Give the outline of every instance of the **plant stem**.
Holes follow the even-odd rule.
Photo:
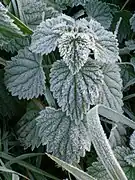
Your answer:
[[[14,21],[16,25],[18,25],[19,28],[25,33],[29,35],[32,35],[33,33],[33,31],[27,26],[19,19],[11,13],[8,11],[7,13]]]
[[[131,0],[127,0],[122,7],[120,11],[122,11],[126,6],[129,2]]]
[[[0,57],[0,64],[4,66],[6,66],[6,60]]]

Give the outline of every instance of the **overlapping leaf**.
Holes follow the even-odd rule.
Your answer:
[[[130,36],[130,32],[131,30],[129,21],[131,17],[131,13],[129,11],[123,10],[124,11],[119,11],[115,13],[112,24],[111,28],[114,32],[115,31],[116,25],[120,18],[121,17],[122,19],[119,27],[118,34],[118,39],[121,44],[122,42],[122,41],[126,39]]]
[[[97,61],[100,61],[104,63],[116,63],[114,62],[118,61],[119,55],[117,39],[116,38],[112,32],[105,30],[101,24],[96,21],[92,19],[91,19],[89,23],[88,22],[89,33],[92,34],[93,38],[94,38],[95,42],[94,56]]]
[[[5,82],[8,89],[11,92],[12,96],[18,96],[20,100],[21,99],[32,99],[33,97],[37,97],[40,95],[44,94],[45,88],[45,77],[44,72],[42,66],[42,57],[33,53],[26,47],[24,50],[20,50],[18,53],[18,55],[12,58],[12,61],[8,61],[8,62],[5,68]]]
[[[78,125],[74,125],[74,121],[71,121],[70,117],[66,116],[66,114],[60,110],[56,110],[48,107],[40,112],[40,114],[37,118],[37,124],[39,127],[39,135],[41,139],[43,145],[47,145],[47,152],[53,152],[53,155],[67,162],[72,163],[75,161],[79,162],[80,156],[85,156],[85,150],[89,151],[90,149],[91,140],[89,136],[89,133],[87,128],[87,124],[86,120],[85,120]]]
[[[35,29],[37,25],[39,25],[41,22],[42,20],[42,16],[44,19],[45,20],[56,16],[60,13],[57,11],[52,7],[47,6],[47,4],[41,0],[33,0],[35,1],[31,0],[23,0],[21,3],[22,7],[21,8],[22,14],[23,12],[24,19],[26,23],[30,28]]]
[[[132,17],[130,19],[130,23],[131,27],[135,33],[135,12]]]
[[[124,147],[120,147],[118,146],[114,151],[114,153],[117,159],[124,171],[126,175],[129,180],[134,180],[135,176],[134,172],[134,168],[128,164],[125,160],[125,157],[131,153],[131,150],[128,148]],[[104,167],[100,160],[98,160],[98,161],[91,164],[93,165],[88,168],[88,173],[99,180],[111,180],[111,179]]]
[[[60,17],[54,18],[49,19],[39,25],[35,31],[32,37],[32,41],[31,48],[32,51],[38,53],[47,54],[56,49],[57,45],[58,45],[60,53],[64,60],[68,65],[72,72],[72,73],[76,73],[84,64],[87,60],[88,56],[91,51],[93,51],[95,60],[100,61],[104,63],[113,63],[117,61],[118,61],[119,55],[117,39],[113,33],[106,30],[105,30],[103,26],[95,20],[91,19],[89,22],[85,19],[76,21],[68,16],[64,15],[61,15]]]
[[[100,24],[106,28],[106,29],[109,28],[112,20],[112,16],[111,11],[108,5],[104,2],[104,3],[100,1],[96,0],[90,0],[92,1],[88,1],[86,4],[86,12],[88,16],[88,19],[91,19],[92,18],[96,20],[100,23],[102,23]]]
[[[87,62],[90,51],[90,49],[93,49],[94,44],[91,40],[88,34],[83,33],[71,32],[66,32],[68,33],[64,33],[59,40],[59,45],[58,45],[61,57],[63,57],[63,60],[67,65],[73,74],[77,73],[86,62]]]
[[[69,69],[63,61],[59,61],[55,62],[51,71],[51,78],[50,82],[51,86],[51,91],[53,92],[53,96],[56,98],[59,105],[62,109],[62,111],[66,111],[66,114],[70,116],[72,120],[74,120],[76,124],[80,123],[80,120],[82,120],[84,115],[90,107],[91,104],[94,105],[99,95],[99,86],[102,82],[103,77],[98,65],[96,65],[90,58],[89,60],[82,68],[79,72],[74,75],[73,76]]]
[[[70,173],[79,180],[97,180],[80,169],[65,162],[51,155],[47,154],[48,156],[60,166],[64,169]]]
[[[67,9],[67,7],[69,7],[70,5],[70,7],[82,5],[82,6],[86,6],[85,5],[87,1],[88,0],[54,0],[55,3],[63,10]]]
[[[56,18],[47,19],[46,21],[41,22],[39,26],[38,25],[36,30],[35,30],[33,35],[32,38],[31,50],[36,53],[46,54],[50,53],[50,52],[55,50],[58,43],[58,38],[59,38],[61,33],[65,30],[66,26],[66,21],[62,20],[67,17],[69,17],[64,15]],[[71,18],[69,18],[69,21],[73,19]]]
[[[7,11],[8,11],[2,4],[0,1],[0,46],[4,45],[2,44],[7,44],[12,38],[17,37],[21,37],[23,35],[19,28],[18,29],[17,25],[14,24],[12,19],[7,15]]]
[[[117,111],[121,113],[123,112],[122,109],[123,103],[122,98],[123,96],[121,91],[122,89],[122,81],[120,75],[120,68],[115,64],[104,64],[102,67],[102,72],[103,70],[104,79],[101,88],[99,101],[98,103],[104,104],[106,106],[112,108],[112,109]]]
[[[31,147],[32,149],[32,150],[36,147],[38,148],[40,146],[41,142],[41,140],[39,136],[38,137],[39,127],[35,124],[37,123],[35,119],[37,117],[38,113],[38,111],[36,110],[31,110],[27,112],[26,113],[20,120],[17,124],[17,132],[18,138],[22,145],[26,148]]]
[[[14,53],[19,51],[21,49],[25,48],[25,46],[29,46],[30,42],[29,43],[29,38],[28,37],[25,37],[21,38],[15,38],[11,40],[8,44],[5,44],[0,48],[3,49],[8,52]]]

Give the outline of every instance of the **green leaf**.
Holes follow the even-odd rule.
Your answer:
[[[31,99],[35,97],[37,98],[40,95],[44,94],[45,90],[45,77],[44,72],[42,66],[42,57],[33,53],[27,47],[24,49],[19,51],[17,56],[13,57],[11,62],[9,60],[5,68],[5,82],[8,89],[11,92],[12,96],[18,96],[19,99]]]
[[[82,68],[79,72],[74,75],[73,76],[69,69],[63,61],[58,61],[54,63],[52,68],[51,71],[51,78],[50,82],[51,86],[51,90],[53,93],[54,98],[56,98],[59,105],[62,109],[62,111],[66,111],[67,116],[69,115],[73,121],[77,124],[79,124],[88,110],[90,109],[90,105],[94,105],[99,95],[99,87],[102,82],[103,77],[98,65],[97,66],[93,60],[89,58],[89,60]]]
[[[18,25],[15,25],[13,20],[7,15],[8,10],[4,7],[2,3],[0,1],[0,46],[4,45],[2,44],[8,44],[6,43],[10,42],[11,39],[15,37],[19,37],[23,36],[23,34],[17,26]]]
[[[38,148],[40,146],[41,142],[41,138],[38,136],[39,128],[36,124],[37,123],[35,119],[38,115],[38,111],[36,110],[31,110],[27,112],[26,111],[26,115],[25,113],[24,115],[17,124],[17,132],[18,138],[21,143],[24,147],[25,149],[29,147],[31,147],[32,151],[35,147]]]
[[[51,155],[47,154],[48,156],[60,166],[66,170],[79,180],[97,180],[83,171],[79,169],[78,168],[71,165],[55,157]]]
[[[87,126],[87,122],[88,121],[84,120],[78,125],[74,124],[74,121],[71,121],[70,117],[60,110],[56,110],[52,108],[47,107],[47,108],[41,111],[39,116],[36,119],[38,123],[37,124],[39,127],[39,136],[41,137],[42,145],[47,145],[47,152],[53,152],[53,155],[69,163],[78,162],[79,162],[80,158],[80,156],[84,157],[85,155],[85,150],[90,151],[91,140],[89,134],[89,132]]]
[[[101,86],[100,96],[99,99],[98,103],[103,104],[108,107],[112,108],[112,109],[117,111],[121,113],[123,112],[122,109],[123,104],[122,97],[123,97],[122,92],[122,81],[120,75],[120,69],[118,65],[114,64],[104,64],[101,69],[103,73],[104,77],[103,82]]]
[[[103,2],[96,0],[90,0],[92,1],[88,1],[85,6],[86,8],[86,12],[88,16],[87,20],[88,19],[91,19],[92,18],[99,22],[103,26],[107,29],[110,27],[112,19],[112,16],[111,11],[108,5],[104,2]]]
[[[125,64],[127,63],[123,64],[125,63],[121,64],[120,63],[121,73],[121,77],[123,81],[123,85],[124,89],[125,90],[130,81],[134,80],[132,81],[134,81],[135,76],[134,69],[133,65],[129,63]]]
[[[4,82],[4,72],[1,68],[0,73],[0,116],[2,117],[6,117],[11,118],[14,114],[15,116],[18,110],[19,104],[16,98],[11,96],[6,89]]]
[[[59,50],[61,57],[63,57],[63,61],[66,63],[70,70],[71,70],[72,74],[76,74],[87,61],[88,59],[89,53],[90,55],[90,50],[93,44],[88,34],[82,33],[80,33],[72,31],[73,32],[68,32],[63,34],[60,38],[59,41],[59,46],[58,44]]]
[[[130,24],[133,31],[135,32],[135,12],[130,19]]]
[[[114,31],[115,31],[116,25],[120,18],[121,16],[122,20],[119,27],[118,34],[118,39],[121,44],[123,40],[128,39],[129,35],[130,37],[130,31],[131,33],[130,29],[130,25],[129,20],[131,17],[131,13],[128,11],[124,11],[126,10],[122,11],[116,12],[113,20],[111,29]]]
[[[41,23],[42,19],[43,16],[44,20],[57,16],[60,13],[57,11],[52,7],[47,6],[47,4],[41,0],[23,0],[21,3],[22,6],[21,9],[22,12],[26,23],[31,29],[35,29],[37,25],[39,25]]]

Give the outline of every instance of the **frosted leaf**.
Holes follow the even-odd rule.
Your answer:
[[[30,28],[35,29],[37,25],[39,25],[41,23],[43,14],[44,12],[44,20],[48,19],[49,18],[57,16],[60,13],[57,11],[53,9],[55,8],[47,6],[47,4],[41,0],[23,0],[21,3],[22,6],[21,9],[26,23]]]
[[[120,75],[120,68],[115,64],[106,64],[104,65],[103,65],[101,70],[102,70],[104,77],[104,79],[101,87],[99,100],[98,103],[103,104],[108,107],[112,108],[112,109],[117,111],[121,113],[123,112],[122,109],[123,104],[122,97],[123,97],[122,92],[122,81]]]
[[[125,44],[127,48],[131,51],[135,50],[135,40],[129,40],[124,42],[126,43]]]
[[[39,127],[35,124],[37,123],[35,119],[37,117],[38,113],[38,111],[36,110],[31,110],[27,112],[26,113],[22,118],[21,118],[17,124],[17,132],[18,138],[22,145],[23,145],[25,149],[29,147],[31,147],[32,151],[36,146],[38,148],[40,146],[41,142],[41,140],[39,136],[38,137]]]
[[[15,37],[21,37],[23,34],[17,26],[17,25],[14,24],[13,22],[14,22],[7,14],[8,10],[3,6],[1,2],[0,3],[0,46],[4,45],[2,44],[7,44],[9,41]]]
[[[100,23],[101,23],[102,26],[104,26],[104,28],[108,29],[110,27],[112,19],[112,16],[110,8],[105,2],[103,2],[96,0],[90,0],[92,1],[88,1],[85,6],[87,15],[88,15],[88,19],[94,18],[92,19],[94,19]]]
[[[70,7],[72,6],[72,1],[74,0],[54,0],[55,3],[60,6],[60,8],[64,10],[65,8],[66,10],[67,6],[71,6]]]
[[[49,156],[52,160],[58,164],[58,166],[62,167],[62,169],[64,169],[74,176],[77,180],[96,180],[96,179],[89,175],[85,172],[79,168],[77,168],[77,167],[67,163],[61,160],[56,157],[49,154],[46,155]],[[66,179],[64,180],[69,180],[67,179]]]
[[[72,4],[73,6],[77,6],[82,5],[84,8],[86,4],[86,2],[89,0],[72,0]]]
[[[85,150],[90,151],[91,140],[89,135],[88,128],[86,120],[82,121],[79,125],[75,125],[73,120],[72,122],[70,118],[70,117],[60,110],[56,110],[53,108],[47,107],[46,109],[42,110],[36,120],[37,120],[37,124],[39,127],[39,136],[41,137],[42,145],[47,145],[47,152],[53,152],[53,155],[69,163],[75,162],[79,162],[80,158],[80,156],[83,157],[85,156]]]
[[[67,7],[79,6],[80,5],[85,6],[87,0],[53,0],[54,3],[58,5],[56,6],[60,6],[58,7],[63,10],[67,9]]]
[[[115,126],[111,129],[109,139],[110,144],[112,148],[113,149],[117,147],[115,146],[120,146],[124,145],[122,146],[126,145],[126,128],[121,124],[116,124],[118,125],[113,125]]]
[[[132,177],[131,178],[130,180],[135,180],[133,179],[134,175],[133,174],[133,178],[131,173],[130,175],[130,169],[132,172],[132,167],[130,167],[126,161],[123,159],[128,155],[129,155],[131,151],[130,150],[128,147],[119,147],[118,145],[114,151],[115,156],[120,164],[125,173],[128,179],[128,177]],[[98,158],[98,161],[91,164],[93,165],[91,166],[87,169],[89,174],[98,179],[99,180],[111,180],[110,176],[108,175],[107,171],[106,171],[104,166]]]
[[[54,63],[52,68],[51,71],[51,78],[50,82],[51,86],[51,90],[53,93],[54,98],[56,98],[59,105],[62,109],[62,111],[66,111],[66,114],[70,116],[72,120],[74,120],[76,124],[79,124],[87,110],[89,110],[91,104],[94,105],[97,98],[98,98],[99,94],[99,86],[102,82],[103,77],[98,65],[96,65],[90,58],[89,60],[82,68],[79,72],[74,75],[73,76],[69,69],[63,61],[58,61]]]
[[[130,137],[130,147],[135,150],[135,130]]]
[[[131,154],[127,156],[124,158],[127,163],[133,167],[135,167],[135,153]]]
[[[92,166],[88,167],[87,172],[89,174],[99,180],[112,180],[104,167],[100,160],[96,162],[94,162],[93,161]]]
[[[130,19],[130,24],[133,31],[135,32],[135,12],[132,17]]]
[[[30,42],[29,43],[29,38],[28,37],[25,37],[21,38],[15,38],[11,40],[8,44],[5,44],[0,48],[3,49],[8,52],[14,53],[19,51],[19,50],[24,48],[25,46],[29,46]]]
[[[117,40],[115,36],[112,32],[105,30],[103,26],[101,26],[101,24],[96,21],[92,19],[91,19],[89,23],[88,22],[89,33],[92,34],[95,41],[95,43],[94,56],[97,61],[100,61],[104,63],[116,63],[114,62],[118,61],[119,56],[119,52]]]
[[[59,40],[59,45],[58,45],[60,53],[60,54],[63,58],[63,60],[67,65],[73,74],[77,73],[86,62],[87,62],[90,51],[90,49],[94,49],[94,43],[90,38],[88,34],[83,33],[71,32],[64,33]]]
[[[47,19],[46,21],[42,21],[38,27],[37,25],[36,31],[35,29],[33,36],[32,34],[32,39],[31,50],[36,53],[46,54],[50,53],[50,52],[55,50],[58,43],[58,38],[59,38],[61,33],[65,30],[67,21],[65,20],[70,21],[71,18],[67,19],[66,18],[68,17],[63,15],[56,18]]]
[[[42,66],[42,57],[39,55],[33,54],[27,47],[23,50],[18,51],[18,55],[12,58],[12,61],[8,61],[8,62],[5,68],[5,83],[9,91],[11,92],[12,96],[18,96],[19,99],[31,99],[35,97],[37,98],[40,95],[44,94],[45,88],[45,77],[44,72]]]

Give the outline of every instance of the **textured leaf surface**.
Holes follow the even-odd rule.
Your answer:
[[[68,8],[67,7],[79,6],[80,5],[85,6],[87,0],[54,0],[54,2],[58,5],[60,9],[64,10]]]
[[[101,88],[99,102],[97,103],[103,104],[108,107],[112,108],[112,109],[122,113],[123,112],[122,109],[123,103],[122,98],[123,96],[121,91],[122,89],[122,81],[120,75],[120,68],[115,64],[106,64],[102,66],[102,69],[104,77],[103,83]]]
[[[131,151],[130,150],[129,148],[121,147],[118,146],[114,151],[114,153],[117,159],[124,171],[128,179],[129,180],[134,180],[135,177],[134,170],[131,165],[130,167],[127,162],[123,159],[128,155],[129,155]],[[88,168],[88,173],[99,180],[111,180],[111,179],[108,174],[100,160],[98,160],[98,161],[91,164],[93,165]]]
[[[134,68],[132,64],[120,64],[121,72],[121,76],[123,81],[123,85],[125,89],[125,85],[126,87],[129,82],[130,81],[134,79],[135,77]]]
[[[66,170],[79,180],[97,180],[83,171],[79,169],[78,168],[71,165],[55,157],[51,155],[47,154],[48,156],[60,166]]]
[[[61,108],[62,106],[62,111],[66,111],[66,115],[70,115],[71,119],[78,123],[83,119],[83,113],[86,113],[88,109],[89,109],[91,104],[95,104],[96,99],[98,98],[99,92],[99,86],[102,82],[103,77],[98,65],[96,65],[90,58],[89,60],[82,68],[77,74],[73,75],[72,74],[69,69],[63,61],[59,61],[55,62],[51,71],[51,81],[50,79],[51,86],[51,90],[58,103]]]
[[[32,110],[27,112],[26,113],[20,120],[17,124],[17,132],[18,138],[22,145],[26,148],[31,147],[32,149],[32,150],[36,147],[38,148],[40,146],[41,142],[41,140],[39,136],[38,137],[39,127],[35,124],[37,123],[35,119],[37,117],[38,113],[38,111],[36,110]]]
[[[117,147],[115,146],[125,146],[126,144],[126,138],[127,132],[126,134],[126,129],[122,124],[118,124],[114,126],[113,126],[110,132],[109,141],[112,148],[113,149]]]
[[[130,23],[131,27],[135,33],[135,12],[132,17],[130,19]]]
[[[19,28],[14,24],[12,19],[7,15],[7,11],[8,11],[2,4],[0,1],[0,46],[4,45],[2,44],[7,44],[11,39],[11,38],[19,36],[22,36],[23,35]]]
[[[88,19],[94,18],[96,20],[100,23],[102,23],[100,24],[106,28],[106,29],[109,28],[112,20],[112,16],[111,11],[108,5],[104,2],[104,3],[100,1],[96,0],[90,0],[92,1],[88,1],[86,4],[86,12],[88,16]]]
[[[135,150],[135,130],[130,137],[130,147]]]
[[[130,51],[135,50],[135,40],[127,40],[129,41],[125,41],[125,44],[126,46]]]
[[[135,167],[135,153],[131,154],[125,157],[124,159],[127,163],[133,167]]]
[[[104,63],[113,63],[117,61],[118,61],[119,54],[118,47],[117,39],[116,38],[112,32],[105,30],[103,26],[101,26],[101,24],[96,21],[92,19],[91,19],[87,26],[88,26],[90,35],[91,36],[94,38],[95,42],[94,56],[97,61],[100,61]]]
[[[27,48],[23,49],[25,50],[20,50],[18,53],[18,55],[12,58],[12,61],[8,61],[8,62],[5,68],[5,82],[8,89],[11,92],[12,96],[18,96],[20,100],[21,99],[32,99],[33,97],[37,97],[40,95],[44,94],[45,88],[45,77],[42,66],[42,57],[39,55],[34,54]]]
[[[127,180],[126,176],[125,175],[114,154],[108,141],[102,126],[100,120],[99,114],[114,121],[116,122],[121,120],[123,124],[126,123],[130,124],[129,123],[129,119],[128,119],[115,111],[102,105],[96,105],[98,106],[94,106],[92,109],[91,108],[87,114],[87,118],[89,129],[90,132],[93,145],[100,159],[109,175],[110,175],[111,179],[115,179],[118,180],[120,179]],[[135,128],[135,124],[132,120],[131,122],[134,124],[134,128]],[[119,118],[117,117],[118,115],[119,117]],[[131,125],[132,124],[128,125],[131,126]]]
[[[33,35],[32,36],[32,40],[31,49],[32,51],[37,53],[46,54],[50,53],[50,52],[55,50],[58,43],[58,37],[59,39],[61,32],[62,34],[62,28],[66,26],[66,22],[63,22],[63,20],[62,16],[57,17],[59,18],[53,18],[45,20],[47,21],[42,21],[39,26],[37,26],[36,30],[35,30]]]
[[[27,25],[31,28],[33,29],[37,28],[35,27],[40,24],[42,20],[43,14],[44,12],[44,20],[48,19],[49,18],[54,17],[59,14],[59,12],[55,10],[54,9],[54,8],[47,6],[47,4],[41,0],[24,0],[21,2],[22,6],[21,9],[23,13],[23,15]]]
[[[86,62],[88,59],[89,54],[93,44],[90,39],[89,35],[83,33],[71,32],[66,32],[68,33],[64,33],[59,40],[59,48],[60,54],[63,58],[63,60],[68,66],[72,73],[73,74],[77,73]]]
[[[39,116],[37,118],[37,124],[40,128],[39,133],[43,145],[47,145],[47,152],[53,152],[53,155],[67,162],[71,163],[75,161],[79,162],[80,156],[85,156],[85,150],[89,151],[90,149],[91,140],[89,136],[89,133],[87,127],[87,123],[85,120],[78,125],[75,125],[73,120],[72,122],[69,116],[68,118],[65,113],[60,110],[56,110],[48,107],[47,109],[41,111]]]
[[[8,44],[5,44],[0,48],[3,49],[8,52],[14,53],[19,51],[19,50],[24,48],[25,46],[29,46],[29,42],[30,44],[29,39],[28,37],[25,37],[21,38],[15,38],[11,40]]]

